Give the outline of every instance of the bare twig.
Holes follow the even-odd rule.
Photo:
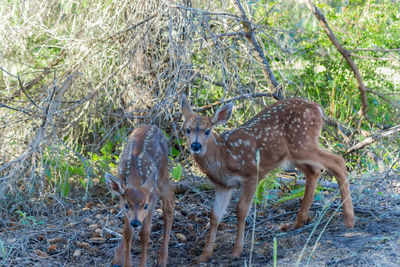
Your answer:
[[[400,49],[390,49],[374,48],[358,48],[360,49],[356,49],[348,50],[348,52],[352,53],[364,51],[381,52],[400,52]]]
[[[400,61],[400,58],[388,57],[374,57],[366,56],[351,54],[354,58],[355,57],[366,59],[382,61]]]
[[[101,229],[105,232],[115,236],[118,238],[122,238],[122,235],[112,230],[105,227],[104,227]]]
[[[194,109],[196,111],[202,111],[210,109],[216,106],[231,102],[234,102],[238,100],[247,99],[251,99],[259,97],[270,97],[273,95],[269,93],[253,93],[251,94],[246,94],[236,97],[231,98],[221,101],[217,101],[208,105],[207,105]]]
[[[21,80],[19,76],[17,78],[21,89],[25,95],[29,100],[35,107],[39,108],[39,107],[36,103],[28,94],[25,90]]]
[[[21,112],[29,116],[32,116],[32,114],[28,111],[26,109],[13,107],[6,105],[2,103],[0,103],[0,107],[6,108],[12,110],[16,111]]]
[[[239,0],[234,0],[236,11],[240,14],[242,26],[245,33],[246,38],[253,48],[255,52],[255,56],[258,61],[262,63],[261,65],[262,67],[261,69],[268,83],[274,99],[278,100],[282,100],[284,97],[282,93],[282,86],[278,82],[270,67],[268,60],[265,55],[255,36],[253,28]]]
[[[347,150],[345,154],[346,155],[353,152],[363,148],[366,146],[371,144],[379,140],[384,137],[386,137],[395,133],[400,132],[400,125],[398,125],[388,129],[380,131],[376,133],[373,133],[373,134],[362,141],[354,145]]]

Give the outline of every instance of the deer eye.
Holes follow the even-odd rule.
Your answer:
[[[125,209],[128,210],[129,208],[129,206],[126,202],[125,204]]]
[[[209,136],[208,135],[210,134],[210,130],[208,129],[205,130],[205,135]]]
[[[191,130],[188,128],[184,131],[186,131],[186,134],[190,134]]]
[[[149,209],[148,208],[148,204],[145,204],[144,207],[145,210]]]

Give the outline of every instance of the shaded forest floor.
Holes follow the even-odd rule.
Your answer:
[[[300,257],[302,266],[307,263],[312,266],[400,266],[400,178],[398,174],[389,172],[381,174],[373,174],[354,180],[352,192],[356,218],[356,225],[354,229],[344,229],[341,209],[337,209],[339,202],[334,192],[324,192],[322,198],[314,203],[310,212],[311,222],[303,228],[286,232],[280,230],[281,224],[294,221],[299,204],[299,200],[292,200],[276,206],[257,206],[254,248],[252,262],[254,266],[273,266],[273,237],[277,238],[277,266],[294,266]],[[0,265],[9,266],[110,266],[115,250],[119,243],[118,233],[122,231],[122,220],[116,216],[119,210],[118,198],[113,200],[105,187],[99,186],[90,200],[84,204],[77,200],[62,202],[50,197],[37,202],[16,201],[12,206],[1,209],[0,250]],[[208,227],[208,216],[213,197],[213,190],[198,190],[198,181],[191,181],[177,196],[175,215],[169,249],[169,266],[196,266],[196,261],[202,250]],[[235,206],[240,193],[236,191],[218,232],[214,254],[211,261],[203,266],[244,266],[249,260],[253,219],[251,210],[246,227],[244,253],[240,259],[234,261],[229,258],[232,249],[236,231]],[[155,266],[163,230],[162,211],[157,209],[153,218],[152,234],[148,254],[148,266]],[[132,256],[136,265],[140,250],[139,240],[133,243]],[[17,209],[16,205],[27,213],[7,213],[4,211]]]

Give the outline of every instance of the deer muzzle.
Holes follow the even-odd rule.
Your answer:
[[[192,143],[190,147],[191,147],[191,152],[194,154],[200,153],[202,146],[200,143],[196,142]]]
[[[132,220],[131,223],[131,225],[133,228],[137,228],[141,225],[140,221],[136,220]]]

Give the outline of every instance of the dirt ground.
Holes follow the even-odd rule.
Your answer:
[[[292,200],[276,206],[267,205],[257,206],[257,214],[255,223],[254,248],[252,255],[252,266],[273,266],[274,236],[277,242],[277,266],[305,266],[400,266],[400,175],[391,172],[353,177],[352,186],[352,195],[355,208],[356,224],[354,229],[344,229],[343,218],[336,192],[322,192],[313,205],[310,212],[311,222],[302,228],[286,232],[280,230],[281,224],[295,221],[295,214],[299,207],[299,200]],[[8,207],[1,207],[0,234],[0,266],[110,266],[116,248],[120,241],[118,235],[122,228],[122,220],[116,216],[119,210],[118,199],[112,199],[105,186],[98,186],[90,201],[73,200],[63,201],[52,198],[45,198],[34,202],[16,201]],[[198,189],[199,181],[186,182],[185,189],[177,194],[175,217],[169,249],[169,257],[168,266],[197,266],[196,261],[202,250],[208,229],[208,216],[213,199],[213,190]],[[250,211],[246,227],[244,253],[240,259],[231,260],[230,255],[236,232],[235,206],[240,193],[236,191],[218,232],[214,254],[210,262],[201,266],[249,266],[253,220],[253,211]],[[163,229],[161,210],[157,209],[153,218],[152,232],[147,265],[155,267]],[[133,244],[132,255],[134,266],[137,262],[140,252],[140,242],[136,239]],[[23,209],[26,213],[7,212]]]

